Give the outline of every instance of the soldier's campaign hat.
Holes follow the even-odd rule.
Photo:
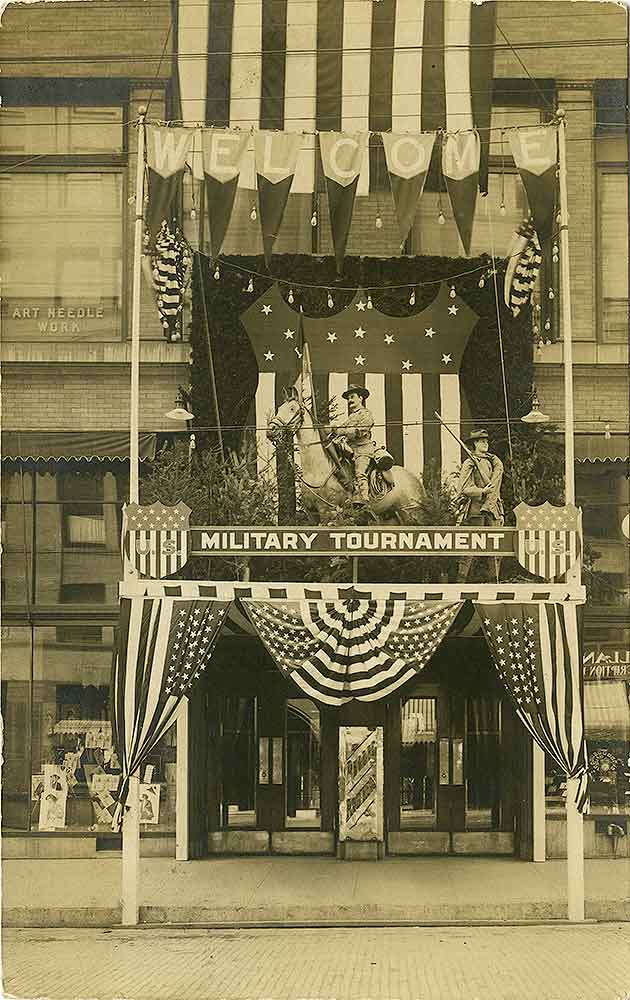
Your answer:
[[[483,429],[477,429],[468,434],[464,441],[467,443],[482,439],[489,440],[489,435],[487,430]]]
[[[364,399],[364,400],[368,398],[370,394],[368,390],[364,387],[355,385],[349,385],[346,391],[342,393],[342,397],[347,400],[350,394],[355,393]]]

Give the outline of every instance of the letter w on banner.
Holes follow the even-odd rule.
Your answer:
[[[182,698],[190,696],[207,668],[230,602],[206,599],[191,600],[173,597],[146,598],[135,597],[121,599],[118,635],[112,674],[113,718],[113,734],[122,769],[117,805],[111,825],[116,830],[120,828],[131,776],[138,772],[174,720]]]
[[[193,143],[194,131],[190,129],[146,125],[146,157],[148,177],[148,194],[149,200],[146,212],[146,230],[152,247],[164,221],[170,224],[173,218],[177,216],[183,178],[187,167],[187,160]]]

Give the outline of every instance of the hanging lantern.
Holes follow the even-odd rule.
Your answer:
[[[313,228],[314,228],[318,225],[317,213],[314,211],[311,216],[310,223]]]
[[[409,299],[409,305],[414,306],[416,302],[416,295],[415,288],[412,288],[411,291]]]
[[[372,301],[371,294],[368,293],[367,298],[367,309],[371,310],[372,308],[373,310],[373,305]]]
[[[330,291],[328,291],[327,300],[328,308],[330,309],[334,308],[334,301],[332,295]]]
[[[294,293],[292,288],[290,288],[288,294],[288,300],[289,304],[293,304],[294,300]]]

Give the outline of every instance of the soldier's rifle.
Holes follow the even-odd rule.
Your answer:
[[[447,431],[458,443],[472,461],[476,468],[485,486],[489,485],[491,480],[487,478],[485,473],[481,468],[475,455],[448,425],[437,411],[434,411],[435,416],[437,417],[440,423]]]

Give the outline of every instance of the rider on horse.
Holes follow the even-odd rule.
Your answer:
[[[365,401],[369,396],[369,390],[361,386],[351,385],[341,396],[348,401],[348,415],[344,423],[332,425],[333,442],[354,461],[354,488],[356,497],[366,504],[370,498],[368,476],[370,465],[374,463],[384,470],[391,468],[393,460],[385,449],[377,446],[371,435],[374,424],[374,418]]]

